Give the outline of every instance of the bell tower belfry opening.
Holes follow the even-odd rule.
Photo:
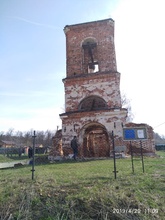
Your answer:
[[[111,146],[110,133],[115,128],[115,132],[119,137],[122,136],[122,124],[126,122],[127,110],[122,108],[121,104],[120,87],[120,73],[117,72],[116,59],[114,41],[114,22],[111,18],[103,20],[79,24],[65,26],[64,30],[66,37],[66,77],[63,81],[65,90],[65,113],[60,114],[62,121],[62,144],[64,155],[71,153],[70,142],[73,136],[77,136],[80,147],[80,156],[89,157],[96,157],[109,156]]]

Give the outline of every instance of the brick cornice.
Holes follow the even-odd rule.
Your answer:
[[[102,79],[106,78],[106,79],[118,76],[120,76],[120,73],[118,72],[113,72],[110,71],[106,72],[102,72],[87,74],[80,74],[67,77],[62,80],[64,82],[69,82],[74,80],[75,81],[79,81],[83,80],[83,81],[87,79],[89,80],[98,79]]]
[[[87,111],[72,111],[60,114],[59,116],[62,117],[79,117],[88,116],[88,118],[91,114],[92,116],[95,115],[100,114],[104,112],[105,113],[117,115],[119,113],[120,115],[122,111],[124,113],[128,110],[125,108],[109,108],[107,109],[103,109]]]
[[[75,28],[75,29],[80,27],[78,26],[82,26],[85,25],[86,28],[89,24],[89,26],[94,25],[96,25],[96,23],[101,23],[99,24],[103,23],[104,25],[104,22],[107,22],[105,21],[114,23],[114,20],[112,18],[108,18],[108,19],[99,20],[95,21],[87,22],[76,24],[70,25],[66,25],[64,28],[64,32],[69,30],[69,28]]]

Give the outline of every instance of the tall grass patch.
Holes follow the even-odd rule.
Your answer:
[[[164,171],[165,169],[164,156],[152,158],[144,158],[145,168],[145,173],[142,172],[142,166],[140,158],[136,158],[134,162],[135,174],[132,173],[131,163],[130,159],[117,159],[117,179],[114,179],[113,166],[113,160],[98,160],[82,162],[58,162],[53,164],[39,165],[35,167],[34,181],[31,180],[31,167],[27,166],[19,168],[0,170],[1,179],[0,182],[0,215],[1,219],[18,219],[36,220],[75,219],[101,219],[156,219],[163,220],[164,216],[164,208],[165,201],[163,192],[165,191],[165,178]]]

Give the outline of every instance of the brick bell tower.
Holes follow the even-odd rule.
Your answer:
[[[64,30],[66,37],[66,46],[67,70],[66,77],[63,81],[65,89],[65,113],[60,114],[60,118],[62,119],[62,144],[64,155],[67,155],[72,152],[70,145],[71,140],[76,134],[80,146],[79,151],[79,156],[90,157],[107,157],[112,149],[111,137],[110,136],[112,130],[114,130],[114,134],[120,138],[123,134],[122,129],[122,124],[126,122],[127,110],[121,108],[120,83],[120,74],[117,70],[116,61],[114,41],[114,22],[111,18],[109,19],[101,20],[97,21],[65,26]]]

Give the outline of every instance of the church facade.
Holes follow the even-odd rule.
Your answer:
[[[80,24],[67,26],[64,29],[66,37],[66,45],[67,71],[66,78],[63,79],[65,90],[65,106],[66,112],[60,115],[62,122],[62,142],[64,154],[68,154],[70,151],[70,142],[73,136],[77,136],[81,151],[80,153],[85,157],[95,157],[108,156],[110,149],[110,132],[115,129],[115,134],[122,137],[122,127],[126,120],[127,110],[121,108],[120,83],[120,73],[117,72],[115,49],[114,42],[114,21],[111,19],[104,20]]]
[[[72,152],[71,150],[70,143],[73,136],[77,136],[79,147],[79,155],[85,157],[108,157],[112,149],[112,141],[111,136],[112,130],[115,138],[115,143],[119,146],[127,145],[129,142],[124,142],[123,135],[123,127],[127,126],[126,120],[127,116],[127,109],[123,108],[121,104],[120,83],[120,74],[117,69],[114,40],[114,22],[111,18],[103,20],[72,25],[65,26],[64,30],[66,37],[66,76],[63,80],[65,91],[65,112],[59,115],[62,121],[62,146],[63,154],[66,156]],[[146,130],[152,133],[150,127]]]

